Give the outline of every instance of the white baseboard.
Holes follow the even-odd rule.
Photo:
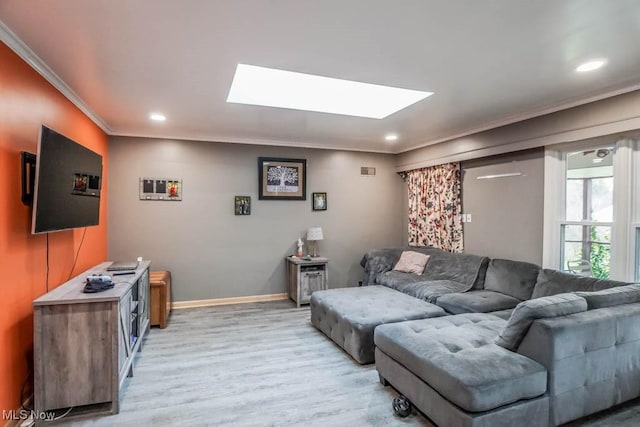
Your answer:
[[[273,294],[261,295],[238,297],[220,298],[201,300],[183,301],[173,302],[171,305],[172,309],[180,309],[226,305],[273,301],[284,300],[288,299],[288,293],[280,293],[278,294]]]

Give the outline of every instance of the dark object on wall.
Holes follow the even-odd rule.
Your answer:
[[[139,185],[139,199],[142,200],[177,201],[182,201],[182,180],[177,179],[159,178],[141,177]]]
[[[316,192],[312,193],[312,210],[315,211],[323,211],[327,210],[327,193],[325,192]]]
[[[258,157],[258,164],[259,188],[259,200],[306,200],[306,159],[294,159],[274,158]]]
[[[155,182],[155,193],[164,195],[166,193],[167,189],[167,180],[163,179],[156,179]]]
[[[235,196],[234,209],[235,215],[251,215],[251,196]]]
[[[150,179],[143,179],[142,184],[142,192],[145,193],[151,194],[155,192],[154,187],[154,180]]]
[[[102,168],[102,156],[61,134],[42,125],[40,132],[36,162],[34,204],[32,222],[32,234],[42,233],[98,225],[99,221]]]
[[[24,205],[31,205],[33,202],[33,197],[35,186],[36,158],[35,154],[22,151],[21,154],[21,199]]]
[[[376,168],[374,167],[361,167],[361,172],[359,173],[363,176],[375,176],[376,174]]]

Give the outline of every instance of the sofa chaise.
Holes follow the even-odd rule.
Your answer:
[[[382,325],[375,329],[375,363],[383,385],[392,385],[435,423],[442,426],[556,426],[605,409],[640,396],[640,285],[628,285],[603,291],[566,293],[526,301],[518,305],[508,320],[486,313],[470,313],[437,318]]]

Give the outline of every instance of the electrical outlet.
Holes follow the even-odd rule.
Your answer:
[[[470,214],[466,214],[466,217],[464,222],[469,223],[473,222],[472,221],[472,215]]]

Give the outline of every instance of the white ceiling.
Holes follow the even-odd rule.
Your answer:
[[[575,105],[640,87],[640,0],[232,0],[1,0],[0,21],[64,82],[110,134],[331,148],[395,153]],[[436,94],[382,120],[225,103],[237,63],[247,64],[432,92]],[[607,67],[585,75],[574,72],[574,67],[593,57],[607,57]],[[147,120],[151,110],[166,113],[168,120],[160,124]],[[385,133],[396,132],[400,139],[392,144],[383,140]]]

